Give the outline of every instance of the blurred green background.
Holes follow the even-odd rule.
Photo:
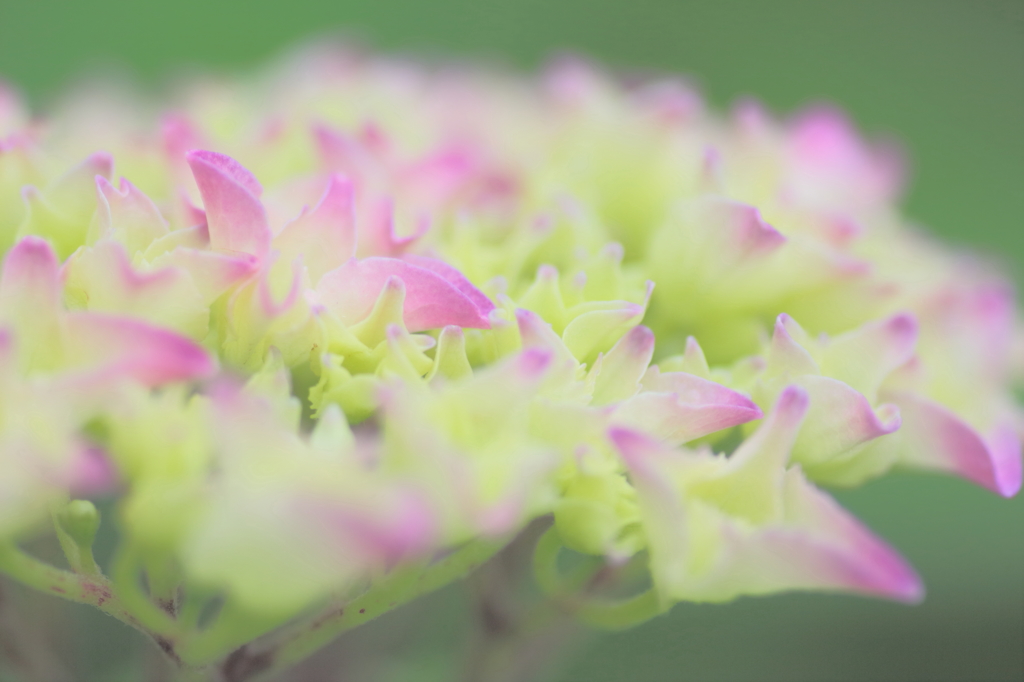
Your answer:
[[[336,32],[385,51],[479,59],[528,71],[560,51],[580,52],[621,70],[688,73],[716,106],[724,107],[740,95],[756,95],[777,111],[787,112],[807,102],[827,100],[845,107],[866,132],[901,138],[911,159],[912,177],[905,205],[909,216],[947,237],[998,257],[1021,284],[1024,275],[1024,2],[922,0],[672,2],[668,0],[511,0],[496,2],[457,0],[274,1],[64,2],[53,0],[0,0],[0,75],[17,84],[40,108],[83,73],[113,67],[152,88],[185,67],[232,69],[252,67],[305,38]],[[893,477],[838,495],[844,504],[902,550],[921,572],[930,590],[926,603],[915,608],[851,598],[804,595],[745,600],[728,606],[686,606],[633,631],[583,640],[558,681],[791,680],[1024,680],[1024,497],[1007,502],[962,482],[935,477]],[[112,676],[121,633],[116,623],[90,620],[92,633],[83,652],[96,667],[98,681]],[[447,647],[447,621],[425,626],[402,639],[408,654]],[[426,679],[426,669],[412,665],[401,679]],[[438,606],[460,599],[453,590],[431,601]],[[71,619],[89,619],[87,612],[68,608]]]

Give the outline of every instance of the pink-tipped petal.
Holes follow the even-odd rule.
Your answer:
[[[0,285],[0,308],[10,312],[16,308],[25,312],[40,314],[60,308],[61,287],[59,272],[59,265],[56,255],[47,241],[39,237],[29,236],[22,239],[10,249],[4,260]]]
[[[207,151],[196,150],[188,153],[187,159],[202,197],[207,219],[212,249],[247,253],[262,258],[269,253],[272,236],[265,210],[259,198],[263,189],[253,176],[235,160],[225,155]]]
[[[370,207],[360,227],[358,250],[358,255],[362,257],[398,257],[402,255],[430,229],[430,221],[420,217],[413,233],[405,236],[399,236],[395,224],[395,208],[392,199],[383,199],[371,203]]]
[[[878,437],[893,433],[901,426],[900,408],[885,404],[874,408],[864,395],[842,382],[826,376],[803,376],[796,381],[807,390],[811,398],[809,412],[794,449],[794,459],[802,463],[813,477],[817,474],[812,465],[818,464],[831,465],[856,448]]]
[[[874,396],[881,383],[894,371],[905,364],[913,357],[918,335],[918,325],[913,315],[902,313],[881,321],[867,324],[857,329],[832,338],[823,353],[822,372],[841,381],[866,395]]]
[[[613,414],[613,422],[648,432],[669,443],[677,444],[691,441],[717,431],[751,421],[762,416],[760,408],[747,397],[712,381],[680,372],[662,373],[652,367],[643,380],[641,392],[621,404]]]
[[[791,450],[807,414],[811,400],[807,391],[798,386],[790,385],[783,390],[764,422],[736,451],[730,461],[733,466],[738,468],[756,459],[768,463],[770,468],[781,469],[788,461]]]
[[[1022,479],[1022,446],[1020,438],[1011,425],[998,424],[988,437],[983,436],[949,409],[935,402],[912,393],[902,392],[888,392],[883,397],[899,406],[902,417],[902,429],[895,435],[899,440],[891,445],[898,448],[898,461],[906,466],[944,471],[964,478],[1006,497],[1012,497],[1020,491]]]
[[[154,241],[167,234],[169,226],[152,200],[123,177],[120,182],[120,189],[115,188],[105,177],[97,176],[95,180],[98,196],[97,218],[100,228],[100,237],[111,236],[123,243],[131,254],[143,251]]]
[[[404,255],[402,259],[415,265],[431,271],[452,285],[473,302],[481,314],[485,316],[495,309],[495,304],[481,291],[477,288],[456,268],[441,260],[412,254]]]
[[[518,328],[523,348],[528,349],[535,348],[550,351],[561,361],[574,361],[561,339],[551,326],[539,315],[532,311],[524,309],[517,309],[515,314]]]
[[[283,258],[290,262],[301,255],[308,270],[311,282],[315,284],[327,272],[343,264],[355,255],[356,237],[353,190],[351,182],[342,176],[333,173],[318,204],[311,211],[305,211],[293,221],[287,224],[273,242],[274,248],[281,252]]]
[[[95,313],[70,313],[65,316],[64,324],[68,340],[65,345],[65,360],[71,367],[86,372],[99,372],[113,379],[121,377],[131,378],[147,385],[158,385],[166,382],[199,379],[210,375],[215,369],[214,362],[202,347],[185,337],[133,319]]]
[[[830,497],[807,482],[799,469],[787,472],[784,487],[784,500],[787,522],[806,534],[802,543],[789,543],[793,550],[791,559],[813,569],[808,577],[819,582],[822,587],[856,591],[865,594],[915,603],[923,598],[924,590],[921,580],[911,566],[891,547],[876,536]],[[770,539],[768,549],[778,549]],[[776,551],[768,551],[768,555],[782,556]]]
[[[596,380],[592,405],[605,405],[627,399],[635,395],[640,387],[640,383],[649,366],[654,353],[655,341],[654,333],[647,327],[637,326],[625,334],[608,353],[601,358],[600,370]]]
[[[567,324],[562,334],[562,339],[566,346],[579,361],[588,363],[593,362],[598,354],[609,350],[627,332],[642,320],[646,309],[646,299],[643,305],[625,301],[611,301],[586,304],[590,309],[584,312]]]
[[[409,331],[414,332],[454,325],[466,328],[488,329],[490,325],[486,316],[481,314],[474,302],[450,283],[433,272],[398,259],[373,257],[360,260],[353,259],[323,276],[317,288],[322,303],[347,324],[353,324],[365,318],[370,312],[387,280],[396,276],[404,282],[406,291],[403,313],[405,325]]]
[[[801,342],[807,342],[807,334],[789,315],[781,314],[776,321],[767,358],[767,370],[770,374],[783,377],[795,377],[803,375],[818,375],[820,371],[817,363]]]

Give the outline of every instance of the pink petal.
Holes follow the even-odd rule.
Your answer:
[[[878,437],[893,433],[899,429],[901,424],[900,410],[893,405],[881,404],[876,410],[864,395],[839,380],[822,376],[804,376],[797,379],[797,383],[808,391],[811,398],[810,410],[794,449],[794,458],[806,466],[809,473],[815,475],[812,465],[820,463],[827,468],[835,464],[837,460],[861,445]]]
[[[215,369],[214,363],[206,351],[196,343],[182,336],[134,319],[96,313],[68,313],[64,319],[67,342],[65,346],[65,359],[72,367],[82,370],[101,373],[109,378],[128,377],[152,386],[172,381],[199,379],[210,375]]]
[[[1022,481],[1022,444],[1019,436],[1010,424],[998,424],[986,438],[949,409],[926,398],[907,392],[887,392],[883,397],[899,406],[904,421],[898,434],[899,462],[909,466],[943,471],[957,475],[1006,497],[1012,497],[1020,490]]]
[[[759,407],[745,396],[714,382],[681,372],[661,373],[653,366],[642,382],[642,391],[619,406],[613,414],[613,422],[650,433],[665,441],[675,444],[684,443],[720,430],[760,418],[762,413]]]
[[[430,222],[421,218],[417,223],[415,232],[407,236],[399,237],[396,230],[394,202],[390,199],[382,199],[371,203],[360,228],[360,237],[358,245],[358,256],[374,256],[397,257],[403,254],[430,229]]]
[[[35,236],[26,236],[12,247],[5,257],[0,282],[0,307],[5,311],[18,311],[28,315],[36,315],[59,310],[61,305],[61,284],[59,276],[59,264],[55,253],[46,240]]]
[[[800,541],[785,532],[766,532],[761,543],[765,551],[759,553],[758,561],[771,561],[770,557],[787,556],[779,552],[786,551],[795,563],[801,564],[804,572],[823,587],[842,589],[914,603],[923,599],[923,585],[913,568],[891,547],[880,539],[826,494],[808,483],[798,469],[787,472],[784,487],[784,501],[787,523],[797,527],[805,535]]]
[[[792,182],[801,199],[834,204],[841,201],[853,205],[890,200],[900,191],[904,174],[902,158],[896,149],[890,146],[865,144],[844,114],[835,108],[818,105],[802,112],[792,124],[789,142],[792,168],[791,172]]]
[[[399,277],[405,285],[404,321],[408,330],[414,332],[454,325],[464,328],[486,329],[490,327],[487,317],[481,313],[473,301],[452,284],[430,270],[397,259],[372,257],[360,260],[354,259],[324,275],[317,288],[323,304],[348,325],[366,318],[389,277]]]
[[[310,280],[315,284],[327,272],[340,266],[355,255],[356,237],[353,190],[350,181],[339,175],[332,174],[320,202],[310,211],[304,210],[300,216],[285,226],[280,234],[274,240],[273,245],[289,263],[301,255],[310,275]]]
[[[256,179],[235,160],[225,155],[213,152],[196,150],[188,153],[187,159],[202,197],[207,219],[212,248],[229,251],[242,252],[262,258],[269,253],[272,236],[265,210],[258,197],[262,194],[262,188]]]
[[[457,269],[442,260],[409,254],[402,257],[402,259],[415,265],[431,271],[452,285],[471,300],[476,306],[481,315],[485,316],[495,309],[495,305],[483,292],[478,289]]]

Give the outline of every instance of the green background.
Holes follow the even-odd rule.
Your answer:
[[[196,0],[92,2],[0,0],[0,73],[42,106],[84,73],[113,66],[151,88],[186,67],[233,69],[253,66],[306,37],[338,32],[383,50],[480,59],[530,71],[564,50],[580,52],[622,70],[690,74],[715,106],[724,107],[740,95],[756,95],[777,111],[787,112],[807,102],[825,100],[843,105],[867,132],[901,138],[911,159],[912,176],[905,205],[909,215],[942,235],[997,256],[1021,284],[1024,277],[1024,2],[946,1],[725,1],[720,2],[511,0],[501,3],[442,0],[216,3]],[[558,681],[778,680],[1024,680],[1024,497],[1007,502],[963,482],[934,477],[892,477],[837,496],[844,504],[902,550],[919,569],[929,588],[928,600],[918,608],[850,598],[803,595],[744,600],[728,606],[678,606],[672,614],[629,632],[584,640]],[[116,623],[95,622],[85,655],[100,670],[118,655]],[[404,649],[411,652],[445,646],[445,625],[422,627],[405,638]],[[426,679],[426,669],[413,665],[402,679]],[[454,591],[430,603],[459,600]],[[88,618],[82,611],[71,609],[71,618]]]

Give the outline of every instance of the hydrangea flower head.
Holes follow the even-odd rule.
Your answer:
[[[473,70],[436,69],[345,53],[315,53],[253,82],[195,82],[158,121],[104,99],[33,121],[9,89],[0,92],[0,414],[0,569],[29,584],[96,605],[148,634],[183,669],[268,671],[289,665],[330,637],[469,572],[539,518],[551,526],[537,546],[538,581],[558,600],[569,590],[556,561],[566,547],[610,567],[640,565],[653,586],[626,611],[597,596],[574,595],[582,621],[616,627],[655,615],[679,601],[722,601],[789,590],[843,591],[914,602],[924,595],[920,579],[896,550],[841,508],[819,485],[853,486],[900,468],[952,473],[1007,497],[1020,490],[1024,418],[1010,391],[1018,321],[1011,287],[977,259],[951,250],[907,225],[895,206],[903,180],[900,159],[889,147],[864,140],[841,112],[816,107],[782,122],[748,101],[723,118],[675,80],[626,85],[578,61],[555,65],[536,83]],[[87,498],[116,494],[120,547],[106,578],[91,559],[91,541],[69,518],[99,522]],[[72,571],[41,565],[16,546],[51,516]],[[198,618],[213,601],[223,604],[212,621]]]

